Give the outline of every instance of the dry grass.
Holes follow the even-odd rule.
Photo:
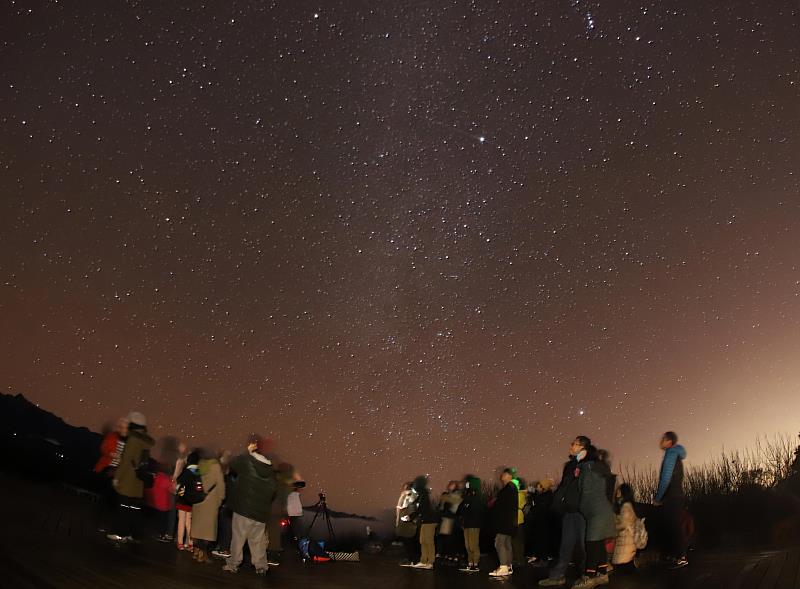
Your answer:
[[[754,445],[745,450],[737,450],[725,451],[705,464],[686,468],[685,481],[685,491],[690,505],[710,496],[729,496],[734,495],[745,489],[756,487],[769,490],[788,479],[792,472],[791,466],[795,458],[796,441],[793,435],[780,434],[772,437],[764,436],[756,439]],[[640,469],[633,465],[626,465],[621,468],[620,479],[634,487],[638,502],[649,503],[653,501],[658,480],[659,472],[655,467]]]

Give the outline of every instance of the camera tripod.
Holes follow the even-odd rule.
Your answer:
[[[319,501],[310,508],[316,512],[311,522],[306,531],[306,537],[311,539],[311,532],[318,518],[322,515],[322,518],[325,522],[329,536],[329,540],[335,542],[335,534],[330,513],[327,505],[325,493],[319,493]]]

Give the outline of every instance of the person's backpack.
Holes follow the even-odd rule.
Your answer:
[[[211,489],[205,490],[201,476],[187,467],[178,478],[177,482],[176,493],[179,502],[188,505],[192,505],[203,502],[216,485],[212,485]]]
[[[136,476],[142,482],[145,489],[149,489],[152,488],[154,481],[154,474],[150,466],[150,459],[149,450],[145,449],[142,452],[139,462],[134,464],[134,468]]]
[[[645,525],[645,518],[639,518],[637,517],[633,526],[633,541],[637,550],[642,550],[646,548],[648,541],[648,532]]]

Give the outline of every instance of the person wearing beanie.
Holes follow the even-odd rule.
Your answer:
[[[243,559],[243,552],[245,544],[249,545],[252,563],[259,575],[266,574],[269,566],[267,559],[268,535],[267,528],[278,484],[276,474],[271,461],[263,453],[266,447],[263,439],[259,436],[251,436],[248,440],[246,452],[233,459],[230,464],[230,468],[238,476],[233,490],[234,500],[232,506],[233,514],[232,527],[231,555],[222,569],[236,574]]]
[[[147,433],[147,422],[144,415],[137,411],[129,413],[128,420],[128,436],[121,455],[119,464],[114,473],[112,484],[118,498],[117,519],[113,532],[108,535],[109,539],[116,541],[124,541],[132,539],[134,533],[138,532],[142,511],[144,492],[144,482],[140,477],[141,465],[149,465],[150,457],[150,451],[156,442]]]

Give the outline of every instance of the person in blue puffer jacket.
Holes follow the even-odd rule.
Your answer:
[[[682,526],[682,519],[685,506],[685,496],[683,487],[684,473],[683,461],[687,454],[685,448],[677,443],[678,438],[675,432],[669,431],[664,433],[660,441],[660,447],[664,452],[654,504],[661,507],[666,530],[668,534],[668,555],[672,563],[672,568],[681,568],[688,565],[687,552],[687,539]]]

